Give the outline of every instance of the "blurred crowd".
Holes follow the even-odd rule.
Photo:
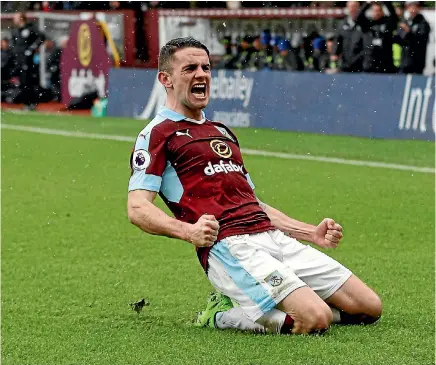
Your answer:
[[[395,73],[409,73],[422,74],[425,67],[427,45],[429,40],[430,26],[421,13],[421,3],[417,1],[410,1],[394,3],[390,2],[371,2],[361,3],[356,1],[340,2],[294,2],[263,2],[263,6],[346,6],[346,16],[333,33],[325,34],[318,30],[313,25],[306,29],[305,37],[294,37],[290,40],[265,28],[259,35],[249,34],[236,39],[227,36],[220,39],[226,52],[215,62],[214,67],[220,69],[255,70],[310,71],[329,73],[346,72]],[[140,2],[71,2],[65,1],[49,2],[1,1],[2,12],[14,11],[12,37],[1,39],[1,93],[2,101],[18,103],[23,102],[28,109],[33,109],[37,103],[43,101],[60,100],[60,59],[62,50],[66,45],[66,39],[56,44],[29,22],[22,11],[33,10],[45,11],[60,10],[93,10],[130,9],[135,11],[138,17],[143,15],[144,9],[156,7],[174,8],[187,7],[212,7],[259,6],[259,2],[203,2],[197,1],[160,2],[156,1]],[[144,45],[136,48],[138,59],[147,57],[144,44],[144,31],[135,31],[138,45]],[[40,87],[40,50],[43,45],[45,50],[45,88]],[[143,22],[136,21],[140,30]]]
[[[59,47],[36,28],[33,23],[29,22],[24,13],[15,13],[13,20],[13,26],[11,38],[1,38],[1,100],[11,103],[24,103],[26,109],[34,109],[37,103],[45,101],[60,101],[60,60],[62,48],[66,46],[67,39],[64,39]],[[47,55],[45,64],[48,77],[48,87],[44,88],[40,87],[40,49],[43,44],[45,47],[45,51]]]
[[[345,7],[345,1],[237,1],[234,0],[230,1],[1,1],[1,13],[25,11],[44,11],[67,10],[101,11],[121,8],[126,9],[140,9],[143,11],[154,8],[176,9],[201,8],[220,8],[224,9],[253,8],[285,8],[318,7]],[[434,1],[422,1],[423,5],[434,8]]]
[[[241,8],[280,7],[331,7],[336,6],[340,7],[344,6],[343,1],[247,1],[2,1],[2,12],[33,11],[73,10],[103,11],[121,7],[125,8],[134,9],[139,8],[143,11],[153,8],[177,9],[198,8],[226,8],[230,9]]]
[[[225,54],[215,67],[229,69],[308,71],[332,73],[340,72],[401,73],[411,73],[422,74],[425,67],[427,45],[429,40],[430,26],[421,13],[420,1],[407,1],[402,5],[394,7],[392,2],[368,2],[361,6],[358,1],[347,1],[346,6],[346,16],[334,33],[323,35],[315,28],[309,29],[306,36],[296,40],[291,40],[279,35],[274,35],[267,28],[259,35],[247,35],[235,41],[230,37],[223,37],[222,42],[225,48]]]

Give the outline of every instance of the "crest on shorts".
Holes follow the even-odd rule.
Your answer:
[[[276,287],[281,285],[284,279],[282,275],[276,270],[265,278],[265,282],[266,282],[273,287]]]
[[[138,170],[145,170],[149,165],[151,161],[151,157],[148,151],[147,151],[143,149],[139,149],[139,150],[134,151],[132,157],[132,165],[133,169]]]

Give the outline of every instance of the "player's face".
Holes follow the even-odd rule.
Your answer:
[[[186,107],[192,110],[204,109],[208,103],[210,94],[211,68],[209,58],[205,50],[194,48],[186,48],[175,52],[172,67],[171,77],[175,96],[178,101]]]

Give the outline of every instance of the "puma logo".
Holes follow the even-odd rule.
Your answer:
[[[189,133],[189,129],[187,129],[186,132],[180,131],[176,131],[176,136],[187,136],[191,138],[192,140],[193,138]]]

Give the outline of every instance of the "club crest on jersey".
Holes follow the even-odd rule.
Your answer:
[[[132,165],[133,169],[138,170],[144,170],[149,166],[151,161],[151,157],[148,151],[141,149],[140,149],[133,152],[132,161]]]
[[[215,153],[219,156],[224,158],[228,158],[232,156],[232,151],[230,147],[224,141],[218,140],[215,139],[210,142],[210,146]]]
[[[220,133],[234,142],[235,142],[234,139],[225,128],[216,126],[215,127]]]

